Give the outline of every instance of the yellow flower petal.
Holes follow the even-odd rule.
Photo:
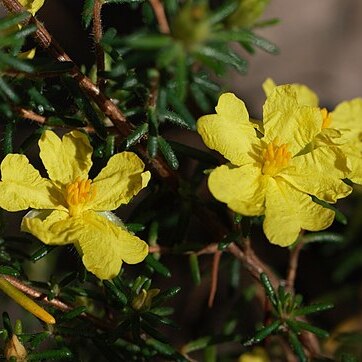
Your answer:
[[[268,184],[266,194],[266,204],[265,219],[263,225],[264,232],[271,243],[276,244],[283,247],[288,246],[294,243],[298,237],[301,229],[315,231],[324,229],[330,226],[334,218],[334,212],[319,205],[313,202],[311,197],[299,191],[279,177],[275,179],[271,178]]]
[[[93,185],[96,191],[96,195],[93,201],[89,202],[88,208],[96,211],[113,210],[117,208],[122,204],[127,204],[133,196],[137,194],[140,190],[146,186],[150,178],[150,172],[143,172],[144,168],[144,164],[140,158],[135,154],[131,152],[122,152],[111,157],[106,166],[93,181]]]
[[[287,144],[290,152],[295,155],[307,146],[321,130],[322,120],[322,115],[318,107],[299,106],[295,92],[290,85],[276,87],[272,93],[265,102],[263,111],[264,115],[264,127],[265,133],[264,140],[267,144],[277,139],[279,144]]]
[[[297,101],[299,105],[305,105],[309,106],[318,107],[319,103],[319,100],[317,94],[308,87],[302,84],[294,83],[289,85],[291,86],[291,87],[294,91],[297,98]],[[263,84],[263,89],[267,97],[271,95],[272,92],[277,86],[275,82],[272,79],[268,78]]]
[[[233,168],[229,165],[223,165],[213,170],[209,177],[208,184],[210,191],[216,199],[227,204],[230,209],[243,215],[252,216],[262,215],[264,211],[265,187],[268,177],[262,175],[260,167],[249,164],[244,166]]]
[[[64,245],[74,243],[74,234],[75,224],[77,220],[76,218],[70,218],[68,213],[63,211],[57,210],[52,211],[48,210],[41,211],[37,210],[33,210],[24,216],[21,226],[22,231],[30,233],[35,236],[44,243],[48,245]]]
[[[37,11],[43,6],[45,0],[19,0],[20,4],[22,5],[34,16]]]
[[[225,93],[220,96],[216,110],[217,114],[207,115],[200,118],[197,123],[197,130],[206,145],[210,148],[216,150],[231,162],[236,165],[240,165],[245,163],[245,158],[248,158],[247,152],[250,151],[252,142],[256,139],[256,133],[253,126],[249,120],[249,116],[246,108],[244,102],[239,99],[232,93]]]
[[[351,170],[346,176],[348,178],[353,182],[358,184],[362,184],[362,142],[358,141],[341,147],[342,152],[345,154],[350,164]]]
[[[79,246],[83,254],[82,259],[84,264],[87,269],[101,279],[110,279],[115,277],[119,272],[122,264],[122,260],[130,264],[138,263],[144,260],[148,253],[148,247],[146,243],[122,228],[117,226],[103,217],[93,212],[88,212],[83,215],[83,221],[86,227],[82,230],[79,230],[78,236]]]
[[[348,101],[343,102],[337,106],[331,114],[332,120],[331,127],[344,131],[342,137],[343,137],[349,140],[353,140],[359,136],[362,132],[362,98],[355,98],[355,99]]]
[[[89,170],[92,164],[91,158],[92,148],[86,135],[78,131],[73,131],[63,136],[62,141],[53,131],[45,131],[42,136],[39,142],[40,152],[40,156],[51,180],[58,184],[64,185],[74,181],[78,176],[82,179],[87,179]]]
[[[63,208],[55,197],[57,196],[57,191],[50,181],[41,177],[39,173],[29,162],[25,155],[13,154],[8,154],[1,163],[2,182],[0,182],[0,207],[9,211],[14,211],[25,210],[31,207],[39,209],[48,209]],[[58,194],[59,198],[62,196]]]
[[[311,152],[297,157],[291,160],[291,166],[283,170],[279,175],[299,190],[305,193],[317,196],[320,199],[333,203],[339,199],[347,196],[352,192],[352,188],[340,180],[349,172],[346,159],[343,154],[337,148],[319,147]]]

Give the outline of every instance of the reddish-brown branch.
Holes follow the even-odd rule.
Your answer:
[[[221,256],[222,252],[217,250],[214,254],[213,258],[213,262],[211,278],[211,284],[209,297],[208,302],[208,306],[210,309],[213,305],[217,289],[218,279],[218,274]]]
[[[169,34],[170,32],[170,28],[168,23],[163,5],[160,0],[149,0],[155,14],[159,27],[160,32],[164,34]]]
[[[71,311],[74,307],[67,304],[56,298],[50,299],[43,293],[26,284],[18,279],[12,276],[6,275],[2,275],[0,276],[10,283],[16,288],[31,297],[37,300],[64,312]],[[113,326],[110,325],[104,321],[93,316],[87,313],[82,313],[82,317],[92,322],[98,327],[102,329],[108,329]]]
[[[15,110],[21,118],[28,119],[37,123],[40,125],[43,125],[47,123],[48,118],[38,114],[31,110],[25,109],[26,108],[17,107]],[[93,133],[95,132],[94,128],[90,126],[85,126],[87,127],[81,127],[85,132],[89,133]],[[75,127],[64,125],[58,127],[70,128],[72,129]],[[107,129],[111,131],[112,126]]]
[[[286,287],[288,290],[293,292],[294,288],[295,280],[297,272],[299,257],[301,251],[304,245],[304,241],[301,239],[290,252],[289,263],[288,271],[287,272]]]
[[[121,136],[126,137],[132,132],[134,127],[129,123],[119,108],[111,100],[107,98],[95,84],[87,77],[83,74],[77,66],[47,30],[44,25],[35,18],[31,16],[29,22],[36,25],[37,29],[34,36],[39,45],[53,57],[59,61],[63,62],[65,61],[73,63],[73,67],[69,74],[78,82],[79,86],[95,103],[99,108],[111,121],[117,129]],[[172,185],[176,190],[178,183],[178,179],[175,173],[168,166],[163,159],[159,158],[150,159],[146,149],[142,144],[138,144],[137,149],[141,157],[149,162],[156,173]],[[11,12],[18,13],[25,11],[25,8],[16,0],[1,0],[6,8]]]
[[[101,0],[95,0],[93,10],[93,33],[95,48],[96,57],[97,77],[97,85],[101,91],[104,91],[105,81],[101,76],[100,78],[98,73],[105,70],[105,57],[103,48],[101,45],[101,41],[103,34],[101,16],[101,12],[103,4]]]

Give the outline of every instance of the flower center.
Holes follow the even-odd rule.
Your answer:
[[[288,144],[283,144],[279,146],[276,145],[277,140],[273,142],[269,143],[263,151],[263,157],[264,161],[262,170],[263,174],[267,175],[274,176],[287,166],[292,156],[292,155],[288,150]]]
[[[331,125],[332,119],[331,113],[326,110],[328,109],[324,108],[320,110],[322,111],[321,112],[323,120],[322,125],[322,129],[327,128]]]
[[[93,200],[96,194],[96,190],[94,186],[91,185],[92,180],[86,179],[82,179],[78,176],[74,182],[70,183],[66,186],[65,195],[65,199],[67,203],[70,216],[75,216],[82,212],[86,203]]]

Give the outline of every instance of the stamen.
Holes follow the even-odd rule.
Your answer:
[[[322,125],[322,129],[327,128],[331,125],[332,120],[332,116],[330,112],[328,112],[326,108],[322,108],[324,109],[321,109],[322,119],[323,117]]]
[[[263,174],[274,176],[283,169],[287,166],[292,156],[290,152],[288,152],[288,144],[283,144],[279,146],[276,144],[278,140],[273,141],[275,142],[270,142],[263,151],[263,155],[264,161],[262,170]]]
[[[86,204],[94,199],[96,194],[96,190],[94,186],[91,185],[91,180],[87,179],[82,179],[79,176],[74,182],[67,185],[65,192],[65,199],[68,205],[68,209],[71,216],[77,215],[83,211]]]

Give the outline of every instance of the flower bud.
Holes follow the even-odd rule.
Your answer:
[[[10,361],[11,358],[15,358],[17,362],[26,361],[27,359],[27,352],[25,348],[19,340],[15,334],[13,334],[11,338],[6,341],[4,350],[4,354],[7,361]]]

